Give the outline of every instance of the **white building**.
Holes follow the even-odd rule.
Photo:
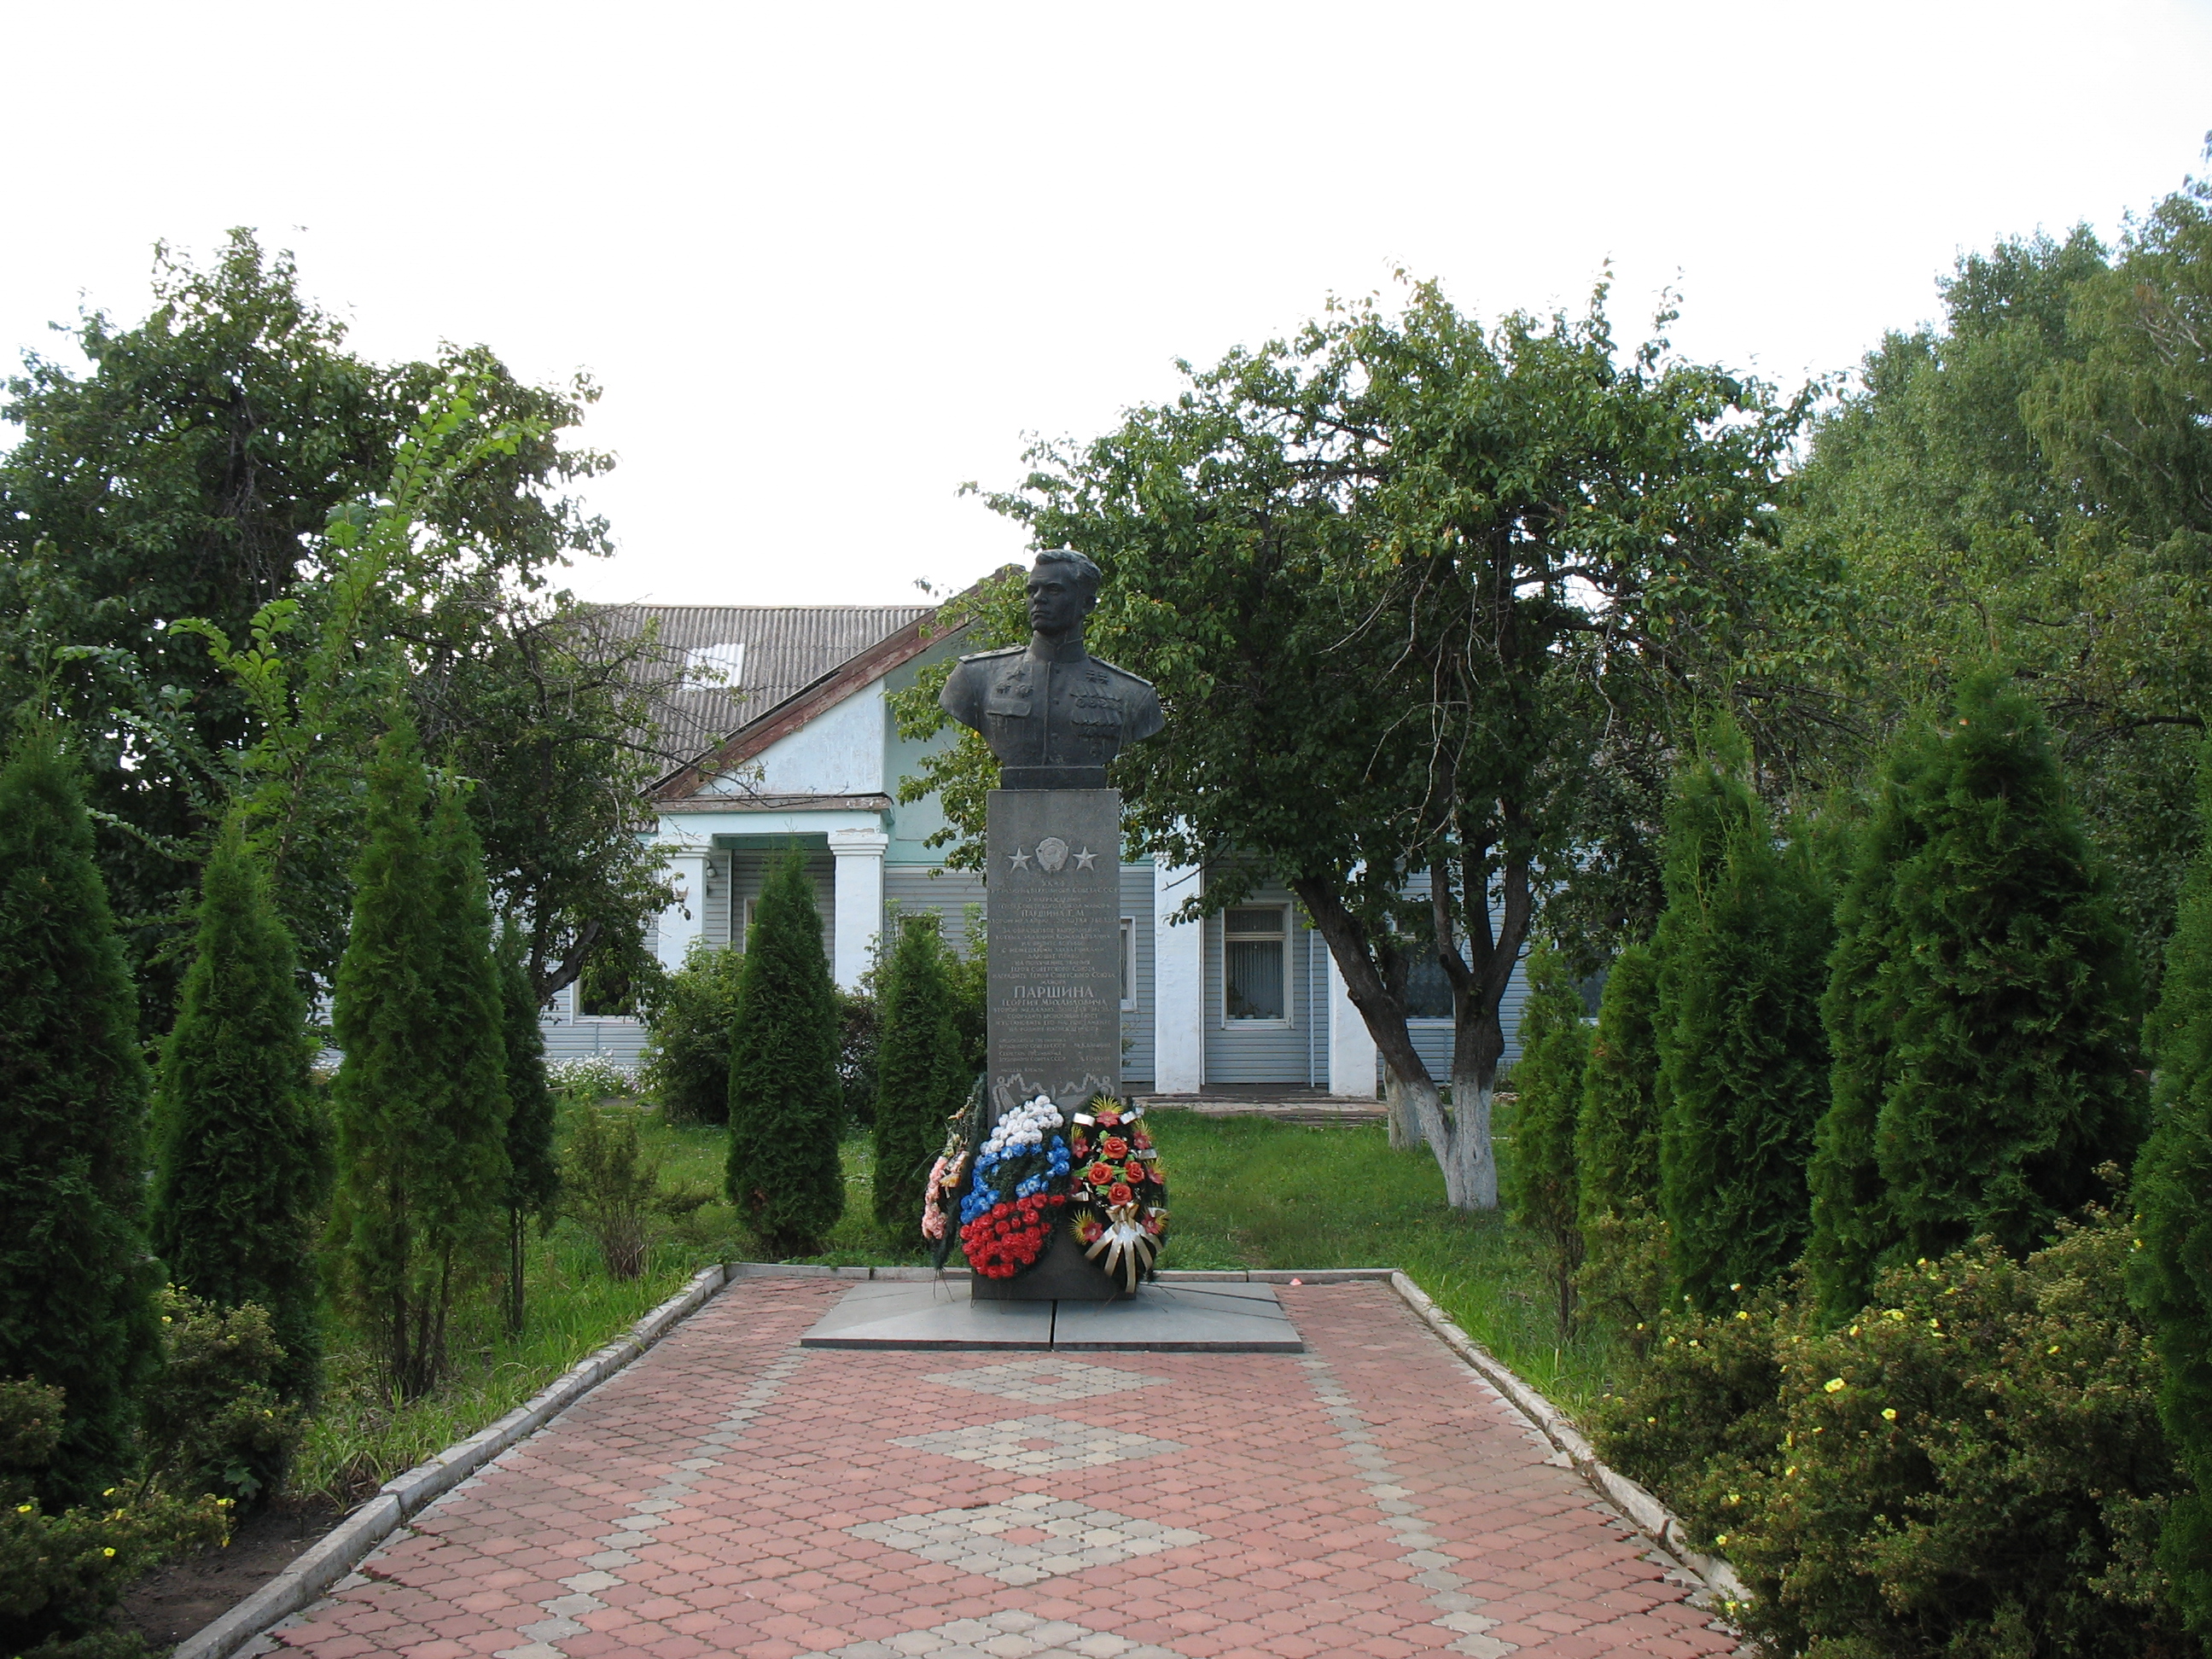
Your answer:
[[[895,798],[927,747],[899,738],[886,700],[929,665],[963,649],[961,635],[936,632],[929,607],[654,607],[623,613],[657,619],[664,652],[724,677],[723,686],[682,690],[663,699],[664,743],[699,758],[655,785],[656,844],[665,851],[675,894],[650,944],[665,965],[678,966],[694,939],[740,945],[769,866],[796,845],[813,873],[835,978],[852,987],[867,969],[888,909],[940,912],[948,940],[961,941],[969,906],[988,913],[988,892],[979,876],[942,868],[943,850],[927,844],[945,821],[933,797],[908,805]],[[1191,924],[1170,920],[1204,880],[1203,871],[1155,864],[1147,858],[1121,865],[1124,1082],[1139,1092],[1193,1093],[1217,1085],[1267,1085],[1367,1097],[1377,1091],[1376,1053],[1319,934],[1304,925],[1289,891],[1270,883],[1228,911]],[[636,1019],[592,1012],[571,986],[548,1017],[549,1058],[599,1052],[632,1062],[645,1041]],[[1440,969],[1412,994],[1432,1015],[1413,1021],[1414,1041],[1435,1074],[1448,1074],[1452,1024]],[[1517,971],[1505,1006],[1509,1061],[1522,988]]]

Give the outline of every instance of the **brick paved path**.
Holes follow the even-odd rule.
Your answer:
[[[640,1653],[671,1659],[714,1653],[812,1658],[1307,1659],[1307,1656],[1721,1654],[1734,1646],[1571,1470],[1379,1283],[1280,1289],[1310,1350],[1304,1355],[1166,1353],[1000,1354],[799,1350],[795,1340],[848,1285],[819,1279],[738,1280],[665,1341],[556,1423],[432,1507],[331,1595],[276,1631],[283,1644],[331,1659],[372,1654],[554,1659]]]

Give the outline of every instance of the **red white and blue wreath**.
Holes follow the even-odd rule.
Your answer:
[[[960,1241],[971,1268],[988,1278],[1009,1278],[1033,1264],[1042,1254],[1066,1202],[1071,1154],[1060,1112],[1049,1097],[1042,1094],[1003,1115],[977,1152],[967,1191],[959,1198]]]

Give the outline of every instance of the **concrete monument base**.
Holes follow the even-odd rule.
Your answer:
[[[971,1301],[957,1282],[871,1282],[856,1285],[799,1340],[804,1347],[930,1350],[1021,1349],[1067,1351],[1304,1352],[1304,1346],[1269,1285],[1251,1283],[1148,1284],[1111,1302],[1083,1300]]]

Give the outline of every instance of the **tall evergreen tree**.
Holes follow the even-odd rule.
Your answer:
[[[1678,776],[1668,816],[1664,876],[1667,901],[1654,936],[1658,1004],[1655,1028],[1663,1088],[1659,1144],[1661,1207],[1669,1227],[1672,1265],[1678,1288],[1702,1309],[1714,1308],[1735,1285],[1759,1285],[1778,1277],[1797,1257],[1808,1223],[1805,1173],[1814,1129],[1827,1103],[1827,1052],[1818,1010],[1832,929],[1826,894],[1803,848],[1778,845],[1761,803],[1741,774],[1747,760],[1741,736],[1725,724],[1714,731],[1709,755]]]
[[[501,932],[498,962],[504,1031],[503,1055],[509,1115],[506,1128],[507,1236],[508,1249],[506,1316],[510,1331],[519,1333],[524,1328],[526,1219],[548,1213],[558,1195],[560,1179],[555,1146],[555,1103],[547,1073],[538,1002],[529,975],[527,943],[511,919]]]
[[[1656,968],[1649,944],[1638,941],[1622,947],[1606,977],[1576,1127],[1579,1216],[1585,1227],[1602,1216],[1624,1214],[1632,1204],[1656,1205],[1658,1189],[1658,1127],[1655,1087],[1659,1064],[1654,1022],[1657,1000]]]
[[[812,1254],[843,1212],[844,1194],[838,1146],[844,1104],[836,1066],[839,1043],[836,1009],[814,895],[800,856],[794,851],[770,876],[759,902],[744,953],[739,1009],[732,1042],[729,1151],[725,1182],[730,1200],[749,1221],[767,1250],[779,1256]]]
[[[340,1178],[331,1221],[346,1289],[367,1328],[388,1383],[408,1398],[427,1392],[445,1368],[447,1323],[455,1293],[492,1244],[506,1191],[501,1014],[480,862],[457,795],[447,793],[426,834],[423,814],[428,784],[412,729],[402,722],[380,740],[368,780],[369,841],[356,872],[354,921],[334,989],[333,1029],[344,1059],[333,1090]]]
[[[227,1310],[253,1302],[269,1311],[271,1332],[286,1355],[275,1380],[284,1396],[301,1401],[314,1394],[319,1365],[319,1280],[311,1250],[322,1196],[319,1126],[309,1091],[307,1004],[298,986],[292,942],[272,904],[266,879],[234,818],[221,833],[204,874],[197,937],[156,1085],[155,1180],[149,1235],[173,1282]]]
[[[2158,1071],[2154,1127],[2137,1164],[2132,1188],[2142,1248],[2132,1263],[2131,1295],[2152,1326],[2162,1376],[2160,1405],[2162,1425],[2196,1491],[2177,1498],[2165,1522],[2159,1554],[2179,1605],[2197,1631],[2212,1635],[2212,836],[2209,835],[2184,887],[2176,928],[2167,947],[2162,995],[2148,1030]],[[2212,743],[2199,763],[2200,812],[2212,830]]]
[[[920,1224],[923,1182],[945,1136],[945,1119],[962,1108],[971,1082],[964,1066],[936,915],[925,913],[904,918],[884,975],[873,1117],[875,1150],[874,1211],[878,1221],[897,1236],[915,1236]]]
[[[1539,946],[1528,959],[1528,993],[1519,1018],[1520,1054],[1510,1074],[1516,1097],[1510,1160],[1506,1166],[1505,1200],[1517,1220],[1543,1239],[1562,1330],[1573,1314],[1575,1274],[1582,1261],[1576,1138],[1577,1121],[1591,1046],[1581,997],[1559,954],[1547,946]]]
[[[2133,1157],[2146,1126],[2134,1042],[2140,997],[2130,945],[2036,708],[1995,672],[1981,672],[1962,684],[1948,724],[1907,734],[1885,778],[1883,797],[1861,849],[1826,1005],[1838,1054],[1838,1098],[1822,1133],[1811,1183],[1818,1198],[1811,1262],[1816,1294],[1832,1318],[1848,1315],[1875,1269],[1893,1261],[1937,1256],[1984,1233],[2018,1256],[2039,1245],[2060,1217],[2097,1195],[2096,1167]],[[1878,1187],[1878,1207],[1859,1201]]]
[[[0,1374],[64,1389],[66,1421],[40,1482],[50,1504],[82,1499],[122,1470],[129,1451],[131,1389],[150,1369],[156,1349],[152,1281],[141,1232],[146,1077],[136,1041],[137,1007],[94,857],[93,836],[80,782],[48,728],[27,728],[0,775]]]

